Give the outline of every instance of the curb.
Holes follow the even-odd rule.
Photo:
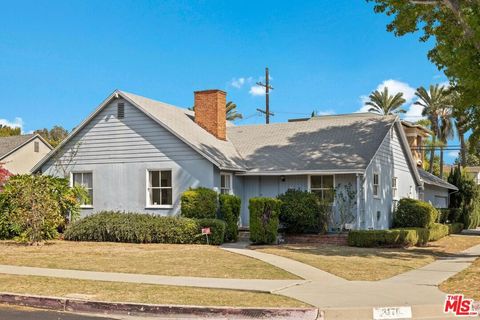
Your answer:
[[[296,319],[315,320],[318,316],[318,309],[314,308],[250,308],[194,306],[182,305],[166,305],[114,302],[94,301],[78,299],[73,299],[61,297],[54,297],[27,295],[8,293],[0,293],[0,303],[6,304],[53,310],[84,313],[93,313],[111,315],[119,314],[123,315],[144,316],[176,316],[210,318],[249,319]]]

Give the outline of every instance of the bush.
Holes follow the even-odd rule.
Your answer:
[[[464,229],[464,225],[461,223],[453,223],[451,224],[447,224],[447,225],[449,232],[447,233],[451,234],[455,234],[459,233]]]
[[[210,239],[212,244],[221,244],[223,240],[225,229],[225,225],[223,221],[212,219],[203,219],[197,220],[188,218],[156,216],[147,214],[104,211],[86,217],[70,224],[65,231],[64,236],[65,240],[80,241],[114,242],[135,243],[163,243],[180,244],[207,243],[202,239],[201,230],[202,227],[210,227],[212,232]]]
[[[279,200],[272,198],[258,197],[249,199],[250,225],[250,240],[256,244],[268,244],[275,243],[277,239],[279,220],[279,210],[281,202]]]
[[[327,214],[319,200],[318,196],[310,192],[292,189],[289,189],[287,192],[277,197],[281,202],[279,217],[280,222],[288,233],[314,233],[325,232],[327,228]]]
[[[423,228],[406,228],[402,229],[380,230],[353,230],[348,233],[348,243],[350,246],[365,247],[388,246],[395,247],[405,247],[419,245],[425,245],[428,241],[429,233],[427,229]]]
[[[432,226],[437,220],[438,216],[438,211],[429,203],[420,200],[404,198],[399,201],[394,217],[394,223],[395,227],[406,228],[414,227],[423,228],[428,228]]]
[[[181,197],[181,214],[183,217],[200,219],[207,218],[212,219],[216,218],[217,210],[217,193],[213,190],[206,188],[201,187],[194,189],[190,189],[184,192]]]
[[[471,176],[467,173],[461,171],[460,167],[456,166],[450,173],[448,177],[448,182],[458,187],[459,191],[451,194],[449,204],[451,208],[460,208],[461,214],[458,215],[458,218],[450,221],[455,222],[462,222],[466,228],[475,228],[480,225],[480,188]]]
[[[240,213],[241,205],[241,201],[240,197],[232,195],[224,194],[219,195],[219,217],[226,222],[225,241],[228,242],[236,242],[238,239],[238,224]]]
[[[448,226],[443,224],[435,223],[428,230],[429,235],[428,237],[428,241],[436,241],[448,235],[449,233],[449,228]]]
[[[205,235],[201,235],[201,228],[210,228],[211,233],[208,237],[208,243],[214,245],[221,245],[224,241],[226,229],[226,224],[224,221],[217,219],[198,219],[197,222],[198,228],[198,232],[201,236],[197,239],[197,243],[207,244],[207,239]]]

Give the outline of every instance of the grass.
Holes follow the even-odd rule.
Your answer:
[[[459,293],[464,294],[465,297],[476,300],[476,301],[480,301],[480,257],[469,267],[463,271],[457,274],[443,282],[439,287],[443,292],[451,294]]]
[[[293,259],[310,265],[348,280],[354,280],[375,281],[385,279],[426,265],[432,262],[438,257],[444,257],[457,253],[480,243],[480,237],[464,236],[449,236],[420,248],[363,248],[328,245],[289,245],[262,247],[256,250]]]
[[[137,284],[83,280],[77,280],[30,276],[0,275],[0,291],[13,293],[76,298],[79,295],[86,295],[90,300],[117,302],[128,302],[162,304],[189,305],[214,306],[261,307],[309,307],[305,304],[290,298],[278,295],[245,291],[181,287],[141,284]]]
[[[0,264],[52,268],[98,271],[149,274],[161,275],[254,279],[297,279],[299,278],[285,271],[255,259],[231,253],[214,246],[200,245],[141,244],[53,241],[41,247],[21,245],[11,241],[0,241]]]

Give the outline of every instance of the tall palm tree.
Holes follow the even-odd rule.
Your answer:
[[[236,110],[237,106],[233,101],[229,101],[226,105],[226,120],[231,121],[233,121],[237,119],[242,119],[243,117],[243,115],[242,114],[237,112]],[[187,109],[194,112],[194,106],[190,107]]]
[[[383,115],[388,115],[402,113],[407,112],[400,107],[407,101],[403,97],[403,93],[398,93],[394,96],[389,94],[388,87],[385,87],[381,93],[377,90],[371,93],[369,96],[370,101],[369,101],[364,104],[372,107],[367,111],[371,112],[376,113]]]
[[[419,99],[413,104],[423,107],[422,115],[427,117],[430,122],[432,133],[432,146],[430,149],[430,159],[429,172],[433,174],[433,164],[435,153],[436,140],[439,135],[439,114],[441,109],[448,105],[447,96],[447,91],[445,87],[437,84],[435,85],[430,85],[428,92],[424,87],[420,87],[416,90],[415,94]]]
[[[233,121],[237,119],[242,119],[243,117],[243,115],[242,114],[237,112],[236,107],[237,109],[237,105],[234,102],[230,101],[226,103],[226,120],[231,121]]]
[[[443,167],[444,161],[443,157],[444,153],[444,147],[446,146],[449,139],[453,138],[454,134],[454,126],[452,113],[452,109],[450,105],[446,105],[446,106],[440,109],[439,112],[440,125],[439,128],[439,133],[438,137],[441,143],[440,148],[440,178],[443,178]]]
[[[452,114],[454,121],[455,127],[459,138],[460,144],[460,154],[459,158],[461,167],[466,167],[466,150],[465,133],[468,131],[470,123],[469,118],[470,120],[469,108],[466,108],[462,101],[460,94],[454,89],[450,89],[449,97],[452,109]]]

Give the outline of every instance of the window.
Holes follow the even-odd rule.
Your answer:
[[[232,174],[228,173],[222,173],[220,174],[221,178],[221,183],[220,190],[221,194],[231,194],[232,192]]]
[[[373,196],[375,197],[379,197],[380,195],[380,184],[379,186],[380,181],[379,179],[379,175],[378,173],[374,173],[373,176]]]
[[[38,153],[39,151],[39,143],[40,142],[36,141],[34,143],[34,152]]]
[[[318,195],[321,199],[326,201],[330,203],[334,203],[334,194],[335,196],[334,187],[334,175],[322,175],[320,176],[310,176],[310,191]]]
[[[118,119],[122,119],[126,116],[125,115],[124,103],[118,103],[117,108],[117,117]]]
[[[164,170],[160,171],[154,170],[149,170],[148,173],[148,178],[147,191],[148,197],[147,202],[147,206],[152,207],[168,207],[172,206],[173,202],[172,187],[172,170]]]
[[[397,177],[393,177],[392,180],[392,196],[394,199],[397,198],[398,194],[398,179]]]
[[[72,185],[75,186],[81,186],[85,188],[87,190],[88,194],[88,199],[86,199],[82,201],[81,206],[85,207],[89,207],[93,206],[93,177],[92,172],[75,172],[73,173],[72,174]]]

